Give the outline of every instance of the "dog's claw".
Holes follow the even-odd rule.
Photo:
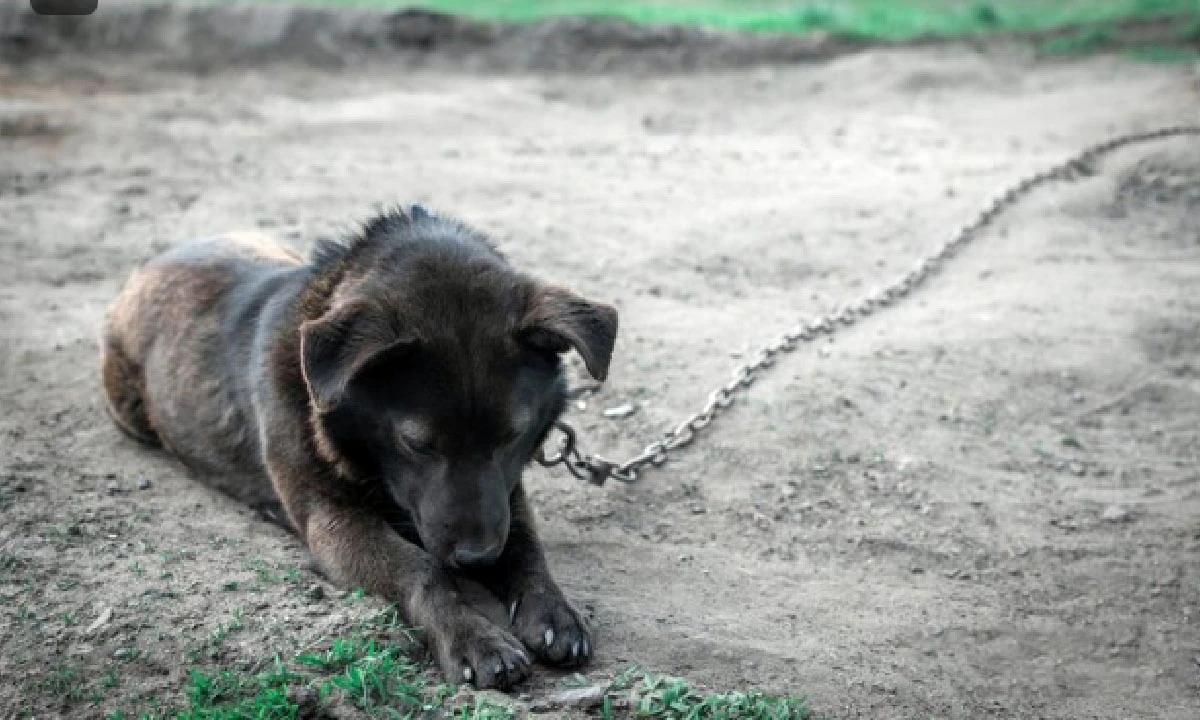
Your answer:
[[[510,606],[509,612],[510,618],[510,625],[515,622],[516,615],[519,604],[519,599],[513,601]]]
[[[520,598],[512,628],[536,661],[555,667],[578,667],[587,663],[591,655],[591,648],[587,624],[579,613],[557,593],[527,593]]]
[[[469,683],[473,680],[473,670],[469,667],[464,667],[462,673],[463,678],[464,682]]]

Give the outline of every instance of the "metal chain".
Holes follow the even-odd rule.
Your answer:
[[[917,262],[911,270],[889,285],[875,290],[855,302],[810,321],[801,321],[756,352],[750,360],[736,368],[728,382],[712,391],[702,409],[686,418],[660,439],[649,444],[638,454],[623,462],[615,462],[597,454],[585,454],[578,448],[576,432],[569,424],[559,421],[555,426],[560,434],[556,450],[548,454],[543,447],[535,459],[543,466],[551,467],[562,464],[578,479],[601,486],[610,478],[627,483],[637,482],[643,469],[664,465],[671,453],[692,443],[698,433],[711,424],[715,417],[756,380],[760,372],[772,365],[779,354],[795,350],[799,344],[833,334],[839,326],[848,326],[907,296],[923,284],[943,263],[995,221],[998,216],[1034,190],[1053,181],[1070,180],[1093,174],[1095,161],[1122,147],[1176,136],[1200,135],[1200,126],[1173,126],[1150,131],[1125,134],[1091,146],[1073,157],[1014,184],[934,251]]]

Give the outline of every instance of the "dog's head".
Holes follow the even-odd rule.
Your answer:
[[[577,350],[594,379],[606,378],[618,326],[615,309],[515,272],[484,238],[462,225],[417,211],[407,215],[394,213],[368,224],[361,239],[318,260],[333,285],[318,314],[301,326],[301,364],[313,412],[314,429],[321,452],[367,492],[384,491],[412,517],[424,546],[439,562],[457,567],[485,565],[497,559],[508,538],[511,493],[566,403],[560,356],[571,349]]]

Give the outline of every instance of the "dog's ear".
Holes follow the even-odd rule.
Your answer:
[[[350,301],[329,311],[319,319],[304,322],[300,327],[301,337],[300,351],[303,375],[312,401],[319,412],[326,412],[337,406],[350,382],[374,359],[399,346],[411,343],[416,339],[399,327],[398,318],[389,318],[367,304],[359,301]]]
[[[560,354],[573,347],[582,358],[590,375],[598,381],[603,381],[607,376],[617,332],[618,318],[615,308],[609,305],[590,301],[564,288],[552,286],[538,288],[531,302],[520,329],[520,339],[536,347]]]

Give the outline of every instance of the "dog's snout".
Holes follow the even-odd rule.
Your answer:
[[[503,549],[503,543],[497,542],[489,545],[467,542],[460,542],[455,545],[453,555],[456,565],[460,567],[477,567],[492,564],[498,559]]]

